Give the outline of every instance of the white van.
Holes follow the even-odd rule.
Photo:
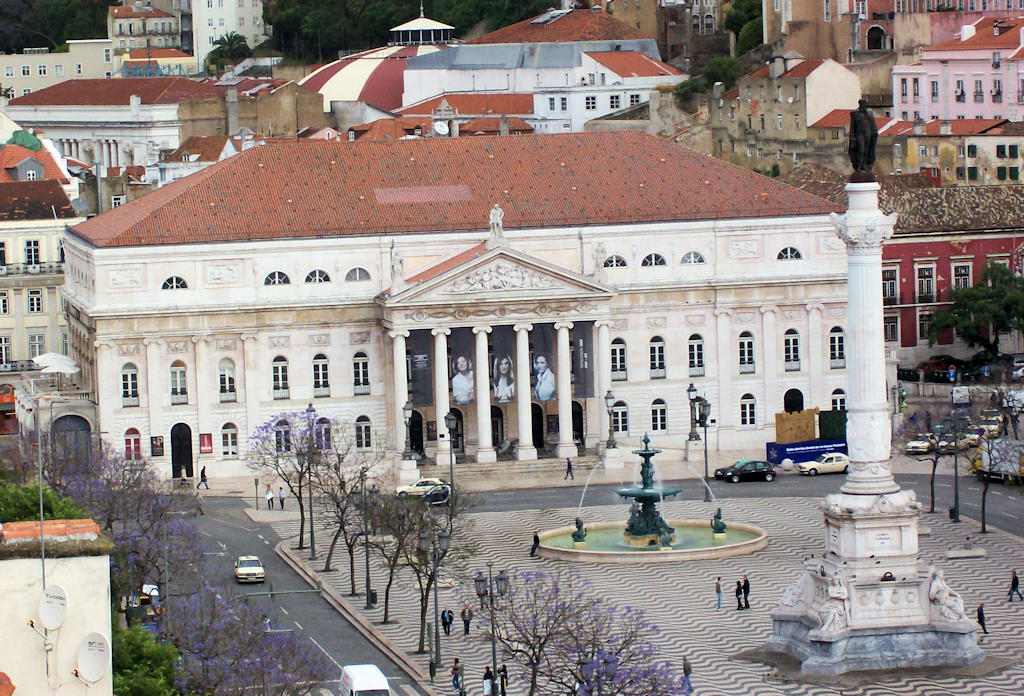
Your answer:
[[[388,684],[388,680],[378,666],[371,664],[349,665],[342,668],[340,687],[341,696],[393,696]]]

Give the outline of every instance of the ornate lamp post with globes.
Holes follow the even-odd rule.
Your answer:
[[[609,388],[604,397],[604,401],[608,415],[608,438],[606,444],[606,449],[616,449],[617,445],[614,436],[613,408],[615,402],[615,398],[611,390]]]
[[[488,561],[487,566],[487,576],[485,577],[482,570],[478,571],[474,579],[475,591],[482,604],[485,597],[489,599],[489,604],[491,651],[492,694],[496,693],[497,667],[496,635],[494,618],[495,602],[494,596],[496,592],[500,597],[504,597],[510,590],[510,581],[504,569],[499,572],[496,579],[493,575],[493,562]]]
[[[422,529],[419,536],[418,549],[425,556],[429,555],[431,563],[431,574],[430,579],[433,585],[434,638],[433,642],[434,650],[431,656],[430,669],[430,675],[432,680],[441,661],[438,590],[438,569],[441,560],[450,548],[450,535],[443,530],[439,531],[433,525],[430,530]]]

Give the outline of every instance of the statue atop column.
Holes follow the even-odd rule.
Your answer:
[[[878,132],[873,115],[865,99],[860,99],[858,103],[858,109],[850,112],[850,127],[848,152],[852,166],[855,172],[871,172],[875,159],[875,150]]]

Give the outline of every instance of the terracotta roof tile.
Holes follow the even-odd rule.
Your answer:
[[[924,51],[976,50],[1003,48],[1002,49],[1017,48],[1021,46],[1020,30],[1024,25],[1024,18],[1008,19],[986,17],[974,22],[975,34],[965,40],[961,40],[958,36],[947,41],[923,48]],[[996,20],[1000,22],[1000,34],[995,36],[993,24]]]
[[[50,179],[46,180],[0,183],[0,221],[57,219],[67,219],[80,216],[72,207],[66,194],[58,181]]]
[[[170,153],[165,157],[165,161],[180,161],[185,154],[198,155],[196,159],[191,161],[214,162],[218,160],[228,140],[228,136],[191,136],[175,150]]]
[[[826,128],[847,127],[850,122],[850,114],[852,109],[835,109],[831,111],[810,126],[813,128]],[[890,126],[894,121],[891,117],[881,116],[875,116],[875,123],[880,132],[885,128]]]
[[[586,54],[621,77],[643,77],[676,76],[685,74],[672,66],[650,57],[638,51],[607,51],[603,52],[590,52]]]
[[[444,99],[457,115],[519,114],[533,114],[534,97],[532,93],[453,93],[440,95],[400,108],[397,113],[407,115],[431,115]]]
[[[410,116],[405,117],[379,119],[369,123],[353,126],[348,130],[356,132],[355,140],[395,140],[415,134],[416,128],[423,132],[430,131],[432,124],[430,117],[420,116]]]
[[[823,64],[825,60],[816,60],[804,59],[800,63],[783,73],[780,77],[785,78],[805,78],[812,72]],[[757,70],[747,75],[747,77],[755,79],[768,78],[770,75],[769,65],[764,65]]]
[[[45,179],[57,180],[63,183],[68,183],[59,166],[50,153],[45,147],[39,150],[31,150],[18,145],[6,144],[0,146],[0,182],[9,182],[15,180],[6,169],[16,166],[25,160],[31,158],[43,165],[44,169],[43,175]]]
[[[95,245],[103,247],[462,230],[485,230],[492,205],[502,205],[507,229],[822,214],[834,209],[831,203],[742,168],[637,131],[515,137],[430,138],[379,142],[302,141],[274,143],[248,150],[76,226],[73,233]],[[680,172],[700,172],[694,177],[679,177]]]
[[[149,18],[172,18],[172,15],[160,9],[151,7],[144,10],[135,9],[135,7],[126,5],[127,6],[114,6],[110,7],[110,13],[113,18],[118,19]]]
[[[499,134],[501,129],[500,117],[480,117],[471,120],[459,126],[460,133],[481,134]],[[534,133],[534,128],[520,117],[513,116],[508,118],[508,129],[513,132],[530,133]]]
[[[46,539],[94,539],[100,535],[99,525],[90,519],[80,520],[44,520],[43,525],[43,534]],[[0,543],[16,543],[39,538],[40,534],[40,525],[38,521],[27,521],[23,522],[6,522],[0,525]]]
[[[141,60],[169,58],[191,58],[194,57],[177,49],[169,48],[144,48],[140,49],[133,49],[128,52],[128,60]]]
[[[481,243],[440,262],[429,268],[406,279],[406,282],[410,284],[420,283],[441,275],[476,257],[486,253],[487,249],[486,242]]]
[[[466,43],[475,44],[561,42],[612,40],[651,39],[649,35],[604,12],[594,11],[587,9],[577,9],[561,15],[552,21],[544,23],[536,22],[539,18],[544,17],[547,13],[502,28],[471,40]]]
[[[129,105],[132,94],[139,96],[143,104],[175,104],[191,99],[198,99],[223,96],[224,87],[180,77],[148,77],[143,78],[93,79],[71,79],[30,93],[9,101],[11,106],[78,105]]]

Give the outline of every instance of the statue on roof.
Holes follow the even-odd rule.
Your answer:
[[[499,240],[503,238],[503,223],[504,213],[499,204],[495,204],[490,212],[489,219],[489,224],[491,236]]]
[[[873,115],[865,99],[860,99],[858,109],[850,112],[849,155],[851,163],[855,172],[871,172],[875,159],[875,148],[877,140],[878,132]]]

